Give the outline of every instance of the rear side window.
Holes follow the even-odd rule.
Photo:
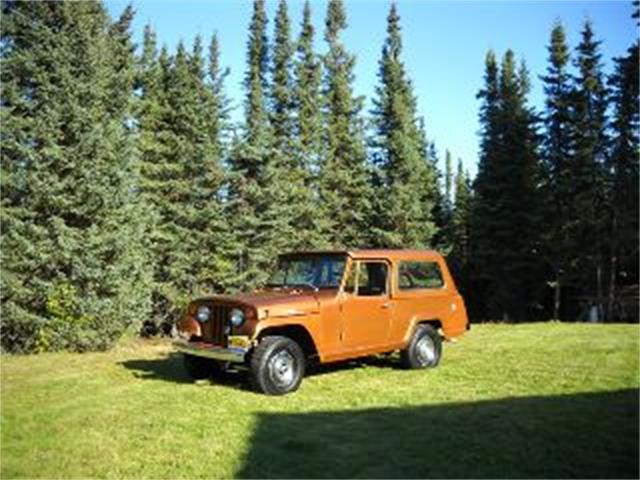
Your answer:
[[[401,290],[420,289],[435,289],[443,287],[444,283],[441,271],[439,265],[435,262],[410,261],[406,262],[400,262],[399,269],[399,287]]]

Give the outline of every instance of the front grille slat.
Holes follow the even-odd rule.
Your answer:
[[[209,308],[211,308],[212,315],[209,321],[202,324],[202,332],[204,341],[224,346],[227,344],[225,333],[224,333],[230,307],[225,305],[208,304]]]

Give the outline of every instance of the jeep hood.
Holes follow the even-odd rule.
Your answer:
[[[228,304],[240,304],[256,308],[259,319],[267,318],[304,315],[318,313],[320,306],[321,298],[329,295],[334,296],[337,291],[329,292],[313,292],[306,290],[296,290],[279,291],[271,290],[265,290],[248,293],[242,293],[230,295],[215,295],[207,298],[207,300]]]

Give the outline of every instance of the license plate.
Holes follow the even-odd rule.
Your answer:
[[[247,348],[250,346],[250,341],[248,336],[229,336],[228,340],[228,344],[230,347]]]

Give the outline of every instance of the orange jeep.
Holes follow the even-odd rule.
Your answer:
[[[192,301],[178,325],[179,338],[174,345],[183,353],[186,368],[193,378],[203,378],[225,369],[229,362],[247,366],[254,386],[262,393],[277,395],[294,391],[300,386],[308,361],[327,363],[375,354],[400,351],[402,364],[408,368],[430,368],[438,365],[442,352],[442,338],[449,339],[463,334],[469,326],[464,303],[441,255],[433,251],[405,250],[353,250],[355,251],[300,252],[280,256],[278,268],[264,288],[251,293],[231,295],[217,295]]]

